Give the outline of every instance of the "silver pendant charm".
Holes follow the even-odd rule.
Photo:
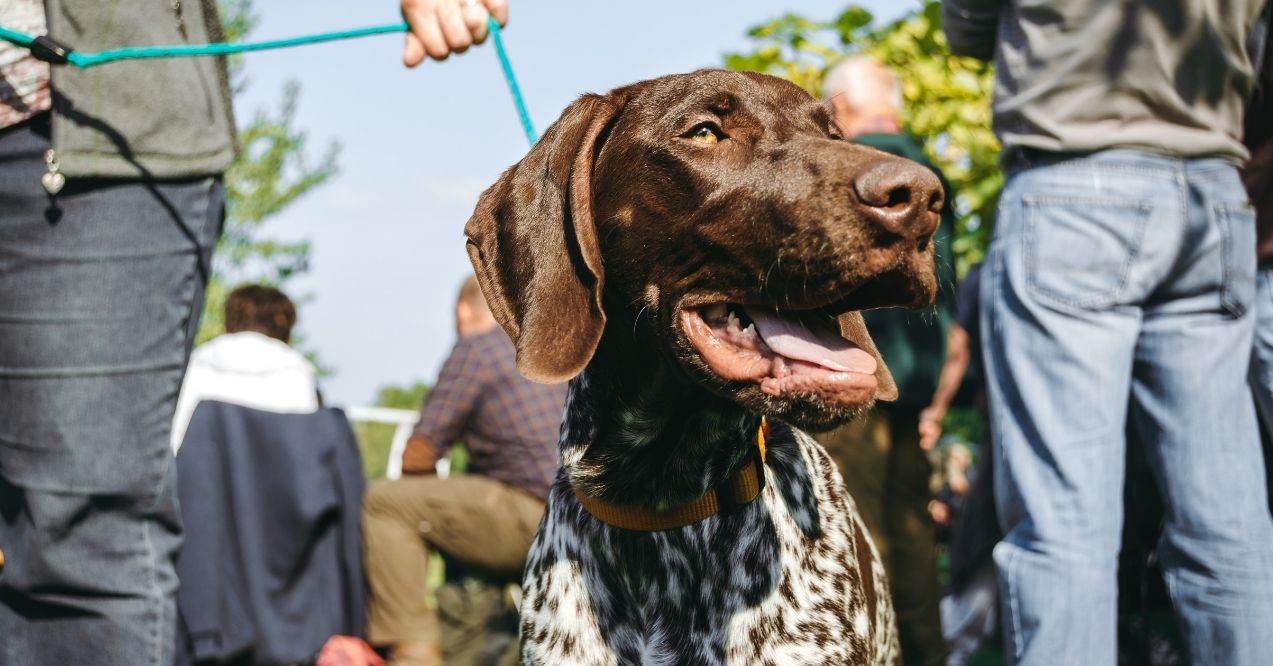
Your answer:
[[[42,175],[41,182],[45,190],[51,195],[56,195],[63,189],[66,179],[64,175],[60,173],[54,150],[50,149],[46,153],[45,158],[47,169],[46,173]]]
[[[61,191],[65,184],[66,179],[63,174],[56,172],[48,172],[42,175],[41,181],[44,188],[50,195],[56,195]]]

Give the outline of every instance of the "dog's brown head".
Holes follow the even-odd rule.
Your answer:
[[[531,151],[483,194],[466,229],[469,253],[492,311],[515,343],[520,371],[534,381],[559,382],[575,376],[591,361],[604,337],[643,362],[663,360],[688,378],[749,409],[814,430],[833,426],[875,399],[894,399],[897,389],[856,311],[886,305],[919,306],[931,302],[935,289],[931,240],[943,194],[936,176],[919,165],[843,140],[826,108],[790,82],[753,73],[702,71],[638,83],[601,95],[586,95],[570,106]]]

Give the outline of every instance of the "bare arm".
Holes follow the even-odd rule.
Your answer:
[[[951,402],[958,391],[970,361],[970,339],[966,330],[956,322],[952,322],[948,334],[946,358],[939,376],[939,381],[930,405],[921,412],[919,424],[920,446],[926,450],[933,449],[942,433],[941,422],[948,410]]]

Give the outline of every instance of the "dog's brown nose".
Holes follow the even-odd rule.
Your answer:
[[[877,162],[854,180],[853,187],[864,214],[888,232],[910,239],[926,238],[935,232],[944,198],[943,189],[939,180],[930,169],[909,160],[890,159]]]

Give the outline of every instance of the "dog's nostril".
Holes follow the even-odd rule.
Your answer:
[[[930,170],[916,163],[898,159],[882,159],[869,166],[853,180],[853,189],[861,213],[885,231],[917,241],[922,236],[931,236],[937,225],[936,219],[942,206],[943,196],[940,183]]]
[[[881,169],[877,168],[856,179],[853,184],[854,192],[861,203],[872,208],[883,208],[887,209],[910,205],[911,191],[909,186],[890,169]]]
[[[911,199],[911,192],[909,188],[905,186],[900,186],[889,191],[887,200],[883,207],[886,208],[895,208],[901,206],[909,206]]]
[[[922,252],[926,251],[928,247],[930,241],[932,237],[930,236],[924,236],[919,238],[917,244],[917,251]]]
[[[931,192],[928,198],[928,209],[931,213],[940,214],[942,208],[944,203],[944,192],[940,187]]]
[[[923,186],[915,181],[915,174],[909,163],[899,160],[885,160],[874,165],[856,178],[853,183],[854,192],[859,202],[867,207],[891,213],[901,213],[928,199],[928,193]]]

